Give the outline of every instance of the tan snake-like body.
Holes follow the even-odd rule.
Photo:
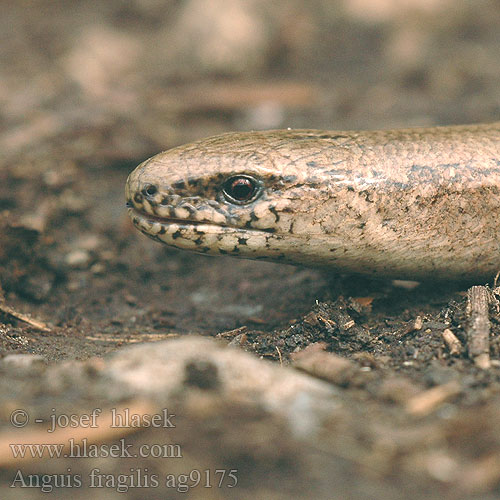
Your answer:
[[[158,154],[137,167],[127,179],[126,194],[132,219],[138,229],[152,238],[175,247],[199,252],[311,265],[332,266],[340,271],[412,279],[447,278],[477,281],[493,277],[500,268],[500,122],[490,124],[377,131],[346,131],[286,130],[259,132],[230,133],[195,142]]]

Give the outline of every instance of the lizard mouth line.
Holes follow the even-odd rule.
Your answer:
[[[231,226],[227,224],[211,222],[212,221],[201,221],[189,219],[185,219],[165,217],[156,216],[141,211],[132,206],[128,206],[129,214],[133,221],[135,219],[141,222],[146,222],[151,224],[158,223],[165,227],[176,225],[186,228],[190,227],[195,228],[211,228],[211,230],[225,231],[242,231],[246,233],[258,233],[273,234],[276,232],[274,228],[259,228]]]
[[[169,217],[162,217],[154,215],[140,211],[133,207],[129,207],[129,212],[132,218],[137,217],[143,220],[147,220],[151,222],[157,222],[163,225],[175,224],[190,225],[196,226],[197,225],[210,225],[222,227],[226,226],[222,224],[216,224],[206,221],[200,221],[188,219],[184,219]]]

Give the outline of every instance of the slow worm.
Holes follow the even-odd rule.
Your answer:
[[[175,148],[154,156],[137,167],[128,178],[126,192],[131,218],[138,229],[154,239],[175,247],[214,255],[221,254],[256,259],[334,267],[340,271],[416,280],[439,278],[479,281],[493,277],[500,268],[500,122],[489,124],[374,131],[283,130],[259,132],[228,133]]]

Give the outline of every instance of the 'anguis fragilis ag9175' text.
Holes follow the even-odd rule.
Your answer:
[[[128,177],[126,192],[131,218],[138,229],[154,239],[175,247],[213,255],[223,254],[247,258],[333,267],[342,272],[352,272],[384,277],[415,279],[445,278],[474,281],[492,278],[500,268],[500,122],[490,124],[375,131],[282,130],[258,132],[228,133],[175,148],[159,154],[139,165]]]

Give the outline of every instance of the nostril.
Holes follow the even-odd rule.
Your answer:
[[[143,192],[146,196],[154,196],[158,191],[157,187],[154,185],[148,185],[144,187]]]

